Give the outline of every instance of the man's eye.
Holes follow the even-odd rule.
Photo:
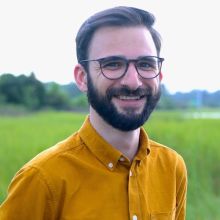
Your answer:
[[[102,62],[101,67],[107,69],[112,69],[110,70],[118,69],[122,67],[123,67],[123,62],[121,61],[113,60],[115,61],[111,60],[113,61],[106,61]]]
[[[140,61],[137,63],[137,67],[143,70],[150,70],[158,68],[157,67],[157,65],[155,61],[147,60],[145,61]]]

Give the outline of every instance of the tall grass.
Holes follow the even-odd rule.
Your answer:
[[[189,179],[188,188],[187,213],[187,219],[191,220],[215,220],[220,219],[220,151],[219,147],[220,139],[219,131],[220,125],[220,120],[186,118],[182,112],[155,112],[150,119],[145,125],[146,130],[151,138],[174,149],[183,156],[187,166]],[[6,196],[7,187],[15,173],[21,166],[35,155],[44,149],[55,144],[57,142],[62,140],[77,130],[82,124],[86,114],[67,113],[63,112],[58,113],[52,112],[44,112],[18,117],[0,117],[0,204]]]

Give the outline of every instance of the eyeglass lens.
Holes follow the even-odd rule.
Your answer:
[[[135,60],[128,60],[123,58],[117,57],[110,57],[108,58],[104,58],[99,61],[102,72],[106,77],[112,79],[116,79],[122,77],[126,72],[128,68],[130,62],[133,62],[139,74],[144,78],[153,78],[157,76],[159,74],[160,70],[161,63],[158,57],[145,57]]]

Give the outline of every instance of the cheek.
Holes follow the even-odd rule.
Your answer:
[[[145,79],[144,83],[146,87],[150,87],[152,90],[153,94],[156,94],[158,92],[160,85],[160,81],[158,77],[157,78],[146,80]]]
[[[116,87],[118,87],[117,84],[117,80],[110,80],[104,77],[105,76],[100,76],[102,77],[97,78],[96,82],[95,82],[97,87],[100,91],[102,95],[106,95],[106,91],[109,89]]]
[[[90,67],[90,78],[95,88],[102,93],[106,91],[109,87],[111,87],[114,82],[111,80],[110,80],[103,76],[103,74],[102,74],[99,66],[95,65],[94,65]]]
[[[110,82],[112,81],[108,82],[102,82],[104,81],[100,82],[100,87],[101,93],[102,95],[106,95],[107,90],[115,87],[113,83]]]
[[[104,96],[106,95],[106,91],[110,88],[113,87],[114,83],[112,81],[105,78],[102,77],[104,76],[97,76],[99,77],[95,77],[92,79],[92,83],[94,87],[98,92],[100,95]]]

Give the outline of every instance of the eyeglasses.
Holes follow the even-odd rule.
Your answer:
[[[111,57],[106,57],[98,59],[86,60],[81,60],[79,63],[83,65],[84,62],[90,62],[94,61],[98,62],[101,70],[101,73],[107,78],[111,80],[115,80],[123,77],[126,73],[128,69],[130,63],[134,63],[136,70],[141,77],[145,79],[152,79],[156,77],[160,74],[162,65],[162,63],[164,60],[164,58],[162,58],[155,56],[143,56],[137,59],[127,59],[123,57],[117,56],[109,56]]]

